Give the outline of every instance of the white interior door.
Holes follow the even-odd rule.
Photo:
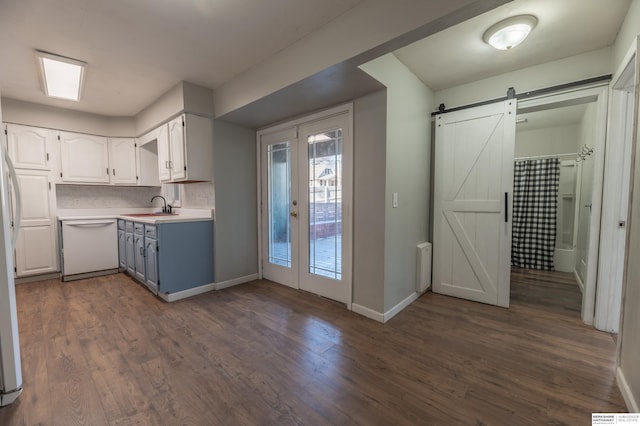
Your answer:
[[[508,307],[510,286],[511,219],[516,100],[508,100],[488,105],[437,115],[436,122],[435,178],[434,205],[434,243],[433,292],[499,306]]]
[[[352,148],[350,112],[306,122],[270,134],[268,130],[260,135],[261,166],[262,273],[264,278],[349,304],[351,291],[351,193],[352,181],[351,168]]]

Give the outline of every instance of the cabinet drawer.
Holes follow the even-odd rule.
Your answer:
[[[133,231],[133,222],[127,221],[125,221],[125,228],[126,232],[128,232],[132,233]]]
[[[125,230],[125,220],[121,219],[118,219],[118,229],[121,230]]]
[[[143,235],[144,225],[141,223],[135,223],[134,221],[134,233],[137,234]]]
[[[145,228],[145,237],[148,238],[152,239],[156,239],[156,227],[152,225],[146,225]]]

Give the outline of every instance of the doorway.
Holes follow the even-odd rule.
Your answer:
[[[590,226],[592,207],[595,155],[603,155],[594,151],[595,111],[595,99],[583,98],[580,103],[568,105],[563,103],[550,104],[531,112],[519,113],[516,120],[515,161],[516,169],[532,170],[536,175],[534,179],[527,180],[527,189],[525,197],[534,198],[539,205],[542,197],[547,203],[532,209],[530,204],[514,202],[514,229],[514,241],[512,251],[512,271],[518,276],[545,276],[533,293],[540,295],[540,300],[552,300],[555,289],[549,288],[547,298],[542,297],[549,279],[554,279],[576,287],[573,297],[583,293],[587,279],[589,256]],[[538,240],[546,238],[545,243],[538,246],[538,250],[522,253],[518,240]],[[525,204],[530,214],[519,212],[517,205]],[[539,210],[543,207],[548,208],[547,217]],[[542,274],[534,274],[533,271],[546,271]],[[545,175],[540,174],[542,170],[548,171]]]
[[[599,250],[608,90],[608,85],[600,83],[589,87],[574,88],[519,100],[513,114],[491,110],[492,106],[499,108],[499,103],[460,109],[436,115],[436,153],[434,195],[434,248],[433,291],[508,308],[510,283],[509,270],[512,235],[513,176],[515,137],[515,116],[586,104],[585,109],[578,109],[584,128],[585,151],[592,155],[585,155],[580,165],[567,163],[566,181],[576,180],[576,187],[565,192],[566,215],[562,219],[562,232],[571,243],[577,262],[585,262],[582,267],[583,285],[581,311],[582,320],[589,324],[593,323]],[[511,121],[514,127],[512,135],[506,135],[500,144],[494,138],[510,126]],[[498,169],[509,175],[510,185],[505,185],[505,176],[489,178]],[[486,221],[497,214],[502,218],[499,226]],[[489,147],[495,147],[496,153],[487,155]],[[582,185],[578,192],[577,182],[589,182]],[[490,189],[485,193],[477,192],[486,187]],[[584,233],[578,228],[582,220]],[[552,247],[558,243],[552,239]],[[569,264],[574,263],[569,255]]]
[[[349,105],[266,129],[258,133],[260,180],[261,276],[266,279],[350,305],[351,301],[351,237],[352,140],[352,113]]]

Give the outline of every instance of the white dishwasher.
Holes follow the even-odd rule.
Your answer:
[[[61,253],[62,277],[63,281],[67,281],[118,272],[118,254],[117,219],[97,219],[75,220],[62,219],[61,224]]]

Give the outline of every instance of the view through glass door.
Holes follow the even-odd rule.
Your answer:
[[[350,258],[344,255],[350,253],[351,234],[350,221],[346,220],[350,198],[351,175],[350,171],[351,143],[349,114],[336,116],[303,124],[294,128],[275,133],[261,135],[262,183],[263,276],[268,279],[345,303],[349,303],[350,285]]]

